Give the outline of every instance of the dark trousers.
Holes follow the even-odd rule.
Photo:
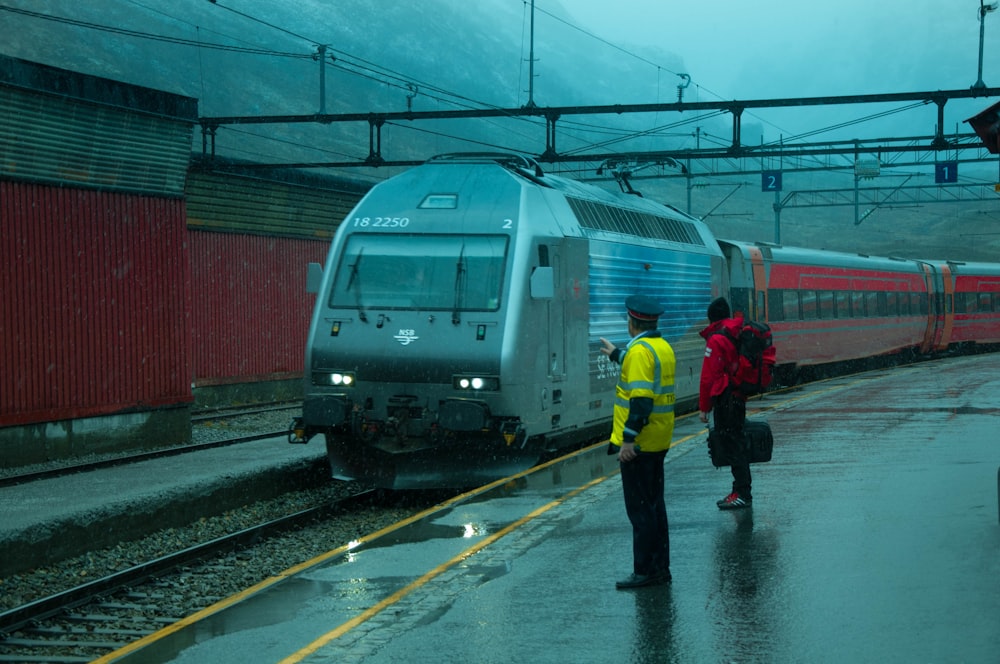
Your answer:
[[[634,573],[644,575],[668,574],[670,561],[668,523],[664,497],[664,461],[666,452],[641,453],[634,459],[620,464],[626,511],[633,530],[633,553]]]
[[[752,498],[751,491],[751,476],[749,460],[749,448],[745,443],[743,432],[746,413],[746,405],[744,400],[734,395],[728,388],[719,398],[713,409],[715,429],[726,447],[728,457],[731,461],[731,470],[733,478],[733,491],[739,493],[741,497],[748,500]]]

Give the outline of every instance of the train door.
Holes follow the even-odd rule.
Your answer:
[[[548,344],[549,352],[548,375],[551,380],[555,382],[562,381],[565,377],[566,365],[566,336],[564,330],[565,315],[564,314],[565,300],[563,296],[562,271],[562,258],[558,245],[554,245],[549,248],[549,256],[550,264],[553,269],[553,276],[555,287],[555,297],[549,301],[548,322]]]
[[[538,343],[545,343],[546,373],[549,380],[557,382],[565,379],[566,367],[565,300],[563,284],[562,256],[558,245],[539,244],[537,250],[537,266],[532,273],[532,298],[545,301],[544,330],[537,330]],[[538,282],[543,274],[546,285],[542,296],[538,292]]]
[[[751,319],[765,321],[769,320],[767,305],[767,278],[763,255],[759,247],[750,247],[749,252],[752,266],[753,286],[749,315]]]
[[[946,350],[950,342],[954,314],[954,284],[953,275],[948,265],[943,265],[939,267],[929,263],[921,263],[924,271],[927,299],[927,323],[923,341],[920,349],[922,353],[928,353],[933,350]]]
[[[539,245],[539,263],[546,261],[551,270],[553,283],[553,297],[548,301],[547,328],[540,336],[547,345],[547,375],[552,382],[571,382],[575,390],[585,385],[586,374],[575,374],[582,366],[577,360],[589,353],[589,314],[587,273],[589,260],[589,242],[583,239],[571,238],[561,238],[550,243]]]
[[[934,350],[946,350],[950,343],[954,319],[954,275],[949,265],[945,264],[940,269],[943,286],[942,294],[943,298],[942,314],[943,322],[937,342]]]
[[[722,294],[728,293],[729,302],[733,311],[742,313],[748,319],[764,321],[768,320],[767,282],[767,270],[766,261],[771,259],[769,248],[741,245],[719,241],[724,254],[726,283],[722,283]]]
[[[926,323],[923,341],[920,348],[922,354],[929,353],[934,346],[938,328],[939,312],[938,297],[942,290],[941,279],[933,264],[926,263],[920,263],[924,271],[925,288],[927,300]]]

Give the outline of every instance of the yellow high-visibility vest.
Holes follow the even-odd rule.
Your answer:
[[[653,399],[653,409],[648,421],[639,433],[635,442],[641,451],[654,452],[669,449],[674,425],[674,409],[675,397],[674,390],[676,363],[674,352],[668,342],[660,336],[650,337],[637,337],[630,342],[621,361],[621,369],[616,391],[611,442],[620,446],[623,440],[623,433],[628,416],[630,398],[644,397]]]

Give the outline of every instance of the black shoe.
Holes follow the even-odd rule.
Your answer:
[[[671,579],[669,572],[662,574],[652,574],[646,575],[633,573],[625,579],[616,582],[616,588],[621,589],[628,589],[660,584],[663,583],[669,583]]]
[[[738,492],[733,492],[721,500],[717,501],[717,505],[720,510],[731,510],[752,507],[752,498],[743,498]]]

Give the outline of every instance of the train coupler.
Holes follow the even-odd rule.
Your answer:
[[[523,447],[526,436],[525,432],[519,421],[509,421],[501,424],[501,434],[508,447]]]
[[[310,438],[312,438],[304,424],[303,418],[299,417],[295,417],[292,421],[289,427],[288,438],[287,442],[291,444],[307,444]]]

